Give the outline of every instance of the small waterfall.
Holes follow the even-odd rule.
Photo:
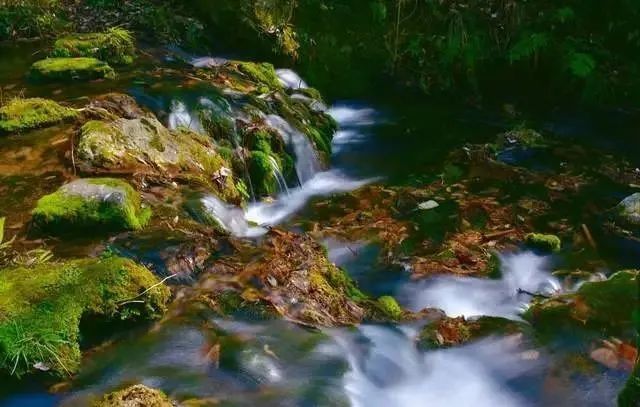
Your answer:
[[[212,195],[202,198],[202,202],[207,212],[216,219],[223,228],[234,236],[241,237],[252,237],[259,236],[265,233],[265,229],[260,227],[251,226],[245,218],[244,211],[239,207],[227,204],[215,196]]]
[[[469,317],[483,315],[518,319],[520,314],[526,307],[531,298],[524,295],[518,295],[518,288],[531,292],[548,293],[560,290],[560,282],[549,273],[549,258],[540,256],[530,252],[515,253],[501,256],[503,276],[501,280],[492,280],[466,277],[440,276],[421,283],[412,283],[406,287],[400,297],[406,302],[411,309],[418,310],[428,307],[435,307],[443,310],[451,317],[462,316]]]
[[[198,118],[193,116],[193,115],[187,108],[184,102],[177,100],[171,101],[171,111],[168,120],[168,126],[170,130],[175,130],[180,127],[185,127],[198,132],[202,132],[203,128]]]
[[[267,115],[266,120],[268,125],[278,131],[286,143],[292,147],[295,155],[296,162],[295,167],[299,182],[303,184],[309,180],[322,169],[322,167],[313,144],[303,133],[296,129],[280,116],[276,115]]]
[[[353,407],[411,407],[427,405],[436,407],[443,406],[468,406],[489,407],[494,406],[519,407],[529,405],[517,395],[510,381],[531,374],[540,364],[540,360],[525,360],[523,350],[516,342],[509,339],[490,339],[466,346],[423,353],[416,348],[414,341],[415,333],[408,328],[400,330],[378,326],[361,326],[354,331],[334,330],[329,332],[340,348],[349,365],[349,370],[343,378],[343,386]]]
[[[276,72],[281,84],[286,88],[295,90],[297,89],[308,88],[308,86],[302,78],[294,71],[290,69],[277,69]]]
[[[286,180],[283,175],[277,161],[273,156],[269,156],[269,161],[272,167],[273,175],[277,181],[279,188],[279,192],[283,194],[289,195],[289,190],[287,185]]]

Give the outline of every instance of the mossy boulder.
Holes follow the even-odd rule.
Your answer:
[[[78,57],[80,58],[49,58],[38,61],[31,66],[29,73],[29,78],[34,81],[38,82],[55,81],[66,81],[64,82],[79,80],[108,79],[114,79],[116,75],[112,67],[105,62],[92,58]]]
[[[34,129],[45,127],[76,118],[78,115],[78,110],[63,106],[51,100],[39,98],[33,98],[25,99],[17,98],[0,107],[0,133],[22,132]]]
[[[631,229],[636,230],[640,229],[640,193],[635,193],[622,200],[614,209],[614,217],[616,222],[620,224],[620,226]]]
[[[594,282],[586,282],[574,293],[565,294],[546,299],[536,299],[524,314],[524,318],[531,322],[541,330],[553,330],[564,324],[573,324],[595,329],[602,328],[622,328],[631,326],[633,313],[636,312],[639,299],[638,284],[638,278],[639,272],[626,270],[615,273],[606,280]]]
[[[135,43],[133,35],[125,29],[117,27],[113,27],[102,33],[95,33],[71,34],[56,40],[51,53],[52,57],[62,58],[75,57],[89,57],[98,59],[111,64],[132,64],[135,53]]]
[[[252,151],[248,163],[249,172],[254,192],[258,196],[265,196],[272,195],[278,192],[278,182],[274,174],[274,159],[267,154],[261,151]]]
[[[108,178],[98,178],[94,179],[80,179],[64,185],[57,191],[40,199],[32,214],[35,224],[46,231],[63,233],[68,231],[83,230],[99,231],[126,230],[139,230],[147,224],[151,216],[151,210],[142,206],[140,196],[129,184],[124,181]]]
[[[538,250],[542,252],[547,252],[551,253],[561,251],[561,242],[560,238],[554,235],[544,234],[532,233],[525,236],[525,242],[527,246],[533,249]]]
[[[174,405],[170,399],[161,391],[142,385],[134,385],[122,390],[117,391],[107,394],[100,400],[93,403],[91,407],[173,407]]]
[[[197,181],[213,186],[220,196],[227,201],[238,202],[242,199],[235,186],[230,164],[217,152],[217,148],[209,138],[185,129],[170,131],[153,117],[142,117],[137,119],[118,119],[114,121],[89,121],[82,127],[80,139],[77,150],[77,157],[80,166],[85,172],[147,173],[171,179],[178,178]]]
[[[273,65],[269,63],[261,63],[241,61],[233,61],[227,64],[237,69],[240,73],[248,78],[252,82],[256,83],[261,93],[265,93],[270,90],[281,90],[282,86]]]
[[[80,365],[79,335],[81,318],[88,317],[106,321],[136,321],[157,318],[163,313],[170,296],[169,290],[147,269],[127,259],[105,254],[102,258],[43,263],[33,266],[16,266],[0,270],[0,369],[9,374],[20,375],[38,370],[47,371],[60,375],[75,373]]]
[[[521,324],[504,318],[483,316],[475,319],[467,319],[463,317],[452,318],[446,317],[437,320],[428,324],[421,330],[418,341],[420,347],[426,349],[431,349],[444,348],[461,345],[493,335],[508,335],[520,332],[522,328]]]

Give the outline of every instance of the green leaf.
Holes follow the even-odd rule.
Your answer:
[[[523,37],[513,46],[509,52],[509,58],[511,62],[519,61],[527,59],[533,56],[546,47],[549,41],[548,35],[544,33],[532,33]]]
[[[596,61],[589,54],[577,52],[572,52],[569,57],[569,69],[574,76],[584,79],[591,75],[594,71],[596,67]]]

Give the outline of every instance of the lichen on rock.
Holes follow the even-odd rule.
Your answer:
[[[16,98],[3,105],[0,109],[0,133],[4,133],[21,132],[48,126],[72,119],[78,116],[78,111],[72,108],[63,106],[51,100],[39,98],[30,98],[26,99]]]
[[[32,213],[34,222],[40,228],[49,232],[62,233],[78,230],[96,231],[113,230],[139,230],[147,224],[151,216],[151,210],[143,207],[139,194],[125,181],[109,178],[96,178],[94,179],[79,179],[63,186],[57,191],[40,199]]]
[[[107,321],[133,321],[157,318],[163,313],[171,293],[148,269],[129,260],[108,254],[96,259],[71,260],[62,262],[47,262],[29,266],[13,266],[0,270],[0,362],[0,368],[7,374],[21,375],[38,370],[49,371],[57,375],[67,375],[77,371],[80,361],[79,334],[80,336],[80,318],[89,317]]]
[[[118,27],[114,27],[100,33],[80,33],[70,34],[55,41],[51,55],[53,57],[61,58],[76,57],[89,57],[98,59],[113,64],[129,64],[133,62],[133,58],[135,54],[135,43],[132,33],[125,29]]]
[[[63,81],[103,79],[114,79],[116,75],[114,70],[107,63],[94,58],[79,57],[77,58],[49,58],[35,62],[31,67],[29,73],[29,78],[34,81],[40,82],[51,81]]]

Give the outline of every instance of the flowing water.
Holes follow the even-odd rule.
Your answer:
[[[498,336],[455,348],[427,351],[416,347],[417,325],[368,325],[352,328],[312,331],[284,321],[220,320],[213,316],[197,316],[151,330],[142,329],[126,334],[88,357],[69,394],[52,395],[36,387],[0,399],[0,406],[24,406],[85,405],[91,396],[127,383],[140,383],[160,388],[174,397],[211,399],[226,405],[297,406],[326,406],[345,405],[373,407],[456,406],[611,405],[625,378],[623,374],[605,370],[596,375],[576,375],[566,369],[562,352],[539,348],[526,335]],[[270,115],[265,118],[295,153],[295,167],[299,185],[288,186],[275,159],[271,163],[281,191],[271,202],[254,202],[244,209],[227,204],[213,195],[200,198],[207,212],[233,236],[255,238],[267,232],[265,227],[284,223],[303,212],[313,198],[354,190],[360,186],[424,170],[423,161],[443,154],[452,138],[458,137],[457,122],[430,120],[428,116],[444,117],[426,108],[415,113],[427,125],[416,135],[400,118],[361,103],[335,103],[327,110],[340,126],[333,139],[330,168],[322,166],[309,139],[279,116]],[[426,307],[442,308],[449,316],[491,315],[517,320],[531,298],[517,290],[546,293],[561,290],[558,280],[550,274],[557,259],[522,251],[501,254],[502,278],[494,280],[444,276],[412,281],[407,272],[378,264],[379,248],[367,242],[325,241],[330,259],[347,270],[367,291],[377,295],[395,295],[401,303],[416,312]],[[166,95],[143,94],[135,87],[129,91],[155,112],[167,111],[165,122],[170,128],[189,127],[197,131],[203,127],[194,113],[197,106],[220,106],[205,95],[183,95],[178,88]],[[293,90],[308,86],[293,70],[277,70],[282,84]],[[411,142],[427,133],[439,134],[440,142],[419,146]],[[223,343],[224,354],[218,361],[208,356],[215,343]],[[192,62],[199,66],[214,66],[224,59],[200,58]],[[482,125],[461,125],[474,135]],[[407,138],[403,146],[398,145],[397,134]],[[406,112],[415,107],[403,106]]]

